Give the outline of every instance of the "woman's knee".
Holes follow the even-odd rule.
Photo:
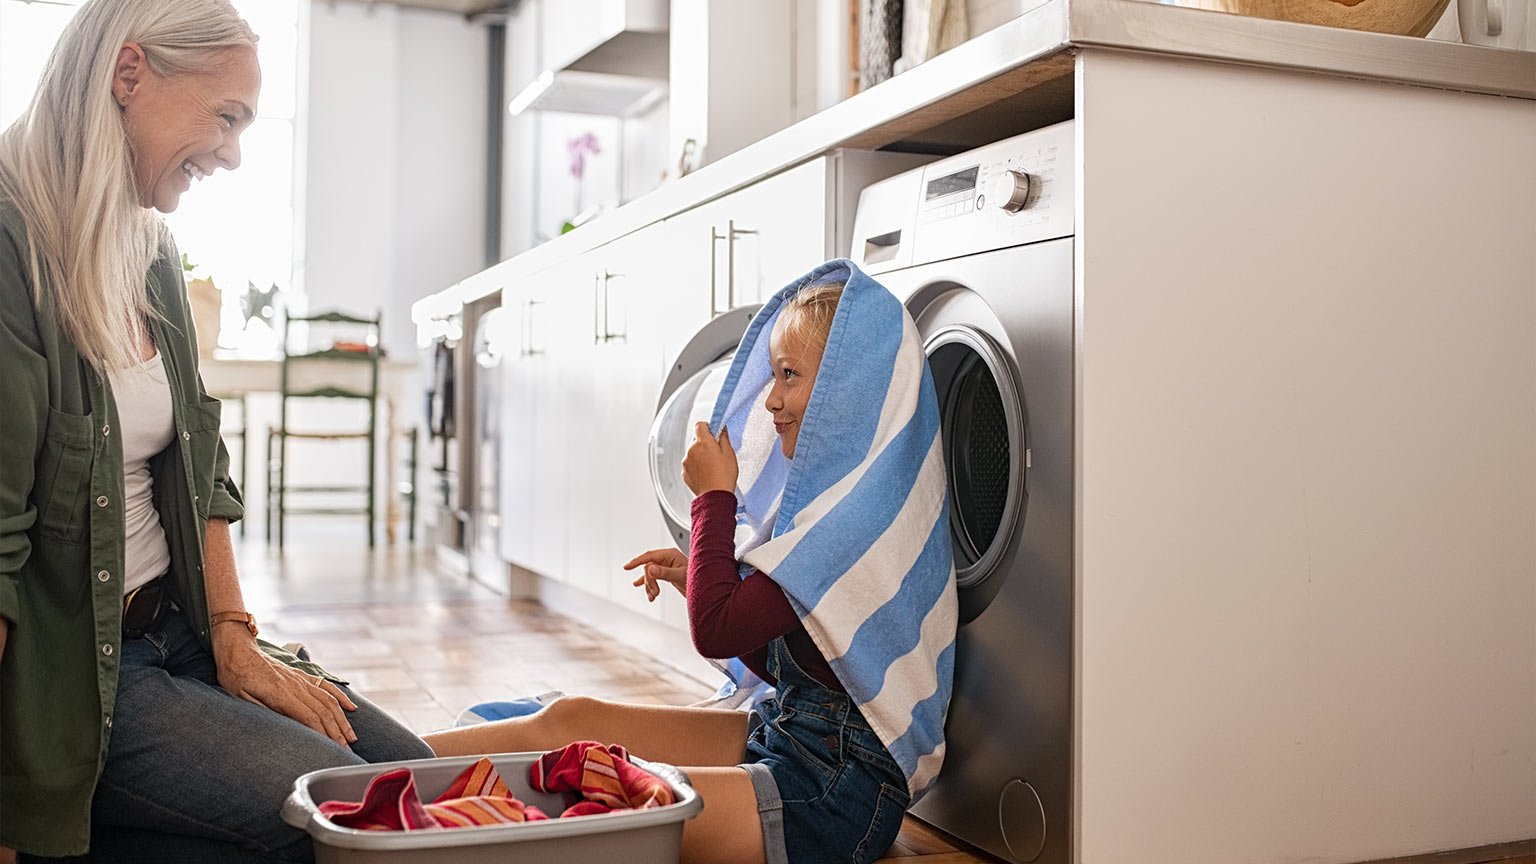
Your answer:
[[[435,754],[425,741],[374,704],[344,688],[357,707],[356,711],[348,712],[348,719],[357,738],[350,749],[364,761],[372,763],[432,758]]]

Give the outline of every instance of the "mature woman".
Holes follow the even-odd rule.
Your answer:
[[[226,0],[89,0],[77,13],[48,62],[30,110],[0,137],[0,572],[0,847],[38,856],[91,855],[108,860],[308,860],[309,839],[281,823],[278,810],[296,775],[319,768],[432,755],[420,740],[315,666],[259,644],[237,581],[228,524],[243,513],[219,433],[219,403],[203,392],[177,250],[154,211],[171,212],[194,181],[240,165],[239,137],[254,119],[260,82],[254,35]]]

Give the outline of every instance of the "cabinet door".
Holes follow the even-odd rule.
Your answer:
[[[764,302],[790,281],[801,276],[830,257],[827,168],[826,158],[818,158],[723,198],[725,221],[719,228],[732,268],[727,271],[728,286],[740,305]]]
[[[567,539],[568,583],[595,596],[607,598],[650,617],[659,617],[659,609],[646,602],[621,565],[644,550],[662,545],[654,537],[661,529],[652,494],[647,458],[649,428],[664,368],[663,335],[668,332],[667,307],[655,293],[671,281],[668,257],[662,250],[666,229],[659,223],[580,256],[572,265],[570,296],[582,326],[570,337],[561,358],[566,383],[569,465],[566,505],[571,532]]]
[[[665,243],[666,228],[658,223],[605,246],[603,303],[604,337],[599,347],[600,365],[607,385],[603,415],[609,456],[607,508],[609,551],[605,572],[607,597],[618,605],[652,618],[660,618],[661,607],[646,600],[643,590],[632,585],[635,574],[621,570],[621,564],[648,549],[667,548],[671,541],[659,514],[649,469],[649,434],[667,365],[666,337],[679,326],[667,301],[674,283]]]
[[[598,361],[594,320],[594,294],[596,266],[594,253],[585,254],[562,268],[571,321],[563,342],[561,356],[563,427],[558,432],[568,449],[564,495],[565,516],[569,532],[566,536],[565,582],[581,590],[600,595],[605,587],[600,575],[600,563],[606,556],[607,532],[603,511],[607,443],[602,414],[602,376],[596,365]]]
[[[683,309],[694,308],[697,296],[703,296],[705,310],[711,315],[744,305],[764,302],[783,286],[831,257],[830,224],[828,217],[828,161],[819,158],[667,220],[669,247],[675,256],[672,268],[675,277],[696,288],[681,303]]]
[[[666,293],[670,310],[678,330],[687,332],[674,333],[672,341],[679,350],[689,335],[715,315],[732,308],[726,269],[727,260],[721,238],[728,227],[723,199],[691,209],[666,220],[661,241],[669,261],[667,277],[671,282]]]
[[[531,566],[531,534],[533,477],[532,408],[534,401],[534,369],[526,344],[532,302],[526,291],[504,293],[504,307],[514,319],[518,337],[510,354],[502,359],[501,371],[500,416],[501,441],[499,466],[482,466],[482,470],[497,470],[499,474],[498,511],[501,519],[499,553],[504,560],[526,567]]]
[[[531,291],[527,335],[527,350],[532,377],[530,415],[531,484],[527,492],[531,499],[529,569],[558,581],[566,575],[566,536],[571,529],[566,504],[571,448],[569,437],[569,403],[566,386],[569,376],[570,340],[575,324],[572,270],[567,264],[537,274]]]

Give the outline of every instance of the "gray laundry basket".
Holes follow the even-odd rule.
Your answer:
[[[514,753],[489,756],[514,797],[547,813],[551,820],[501,826],[404,832],[365,831],[337,826],[319,813],[318,802],[333,800],[360,801],[371,779],[380,774],[400,767],[411,768],[423,803],[438,797],[458,774],[478,760],[475,756],[403,761],[318,770],[299,777],[281,812],[285,823],[308,832],[313,839],[317,864],[428,864],[432,862],[513,864],[557,861],[561,864],[612,864],[615,860],[643,864],[675,864],[679,858],[683,823],[700,812],[704,804],[683,773],[671,766],[631,758],[633,762],[670,783],[678,802],[664,807],[562,819],[556,818],[566,805],[563,796],[533,791],[527,783],[528,769],[542,753]]]

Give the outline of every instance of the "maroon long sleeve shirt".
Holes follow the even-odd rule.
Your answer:
[[[767,668],[767,644],[777,637],[783,635],[795,662],[822,685],[840,692],[846,692],[802,624],[781,588],[766,574],[754,571],[742,579],[738,575],[734,546],[736,500],[732,492],[714,491],[696,497],[691,506],[692,526],[686,595],[691,634],[696,649],[705,657],[719,659],[737,657],[763,680],[777,684]]]

